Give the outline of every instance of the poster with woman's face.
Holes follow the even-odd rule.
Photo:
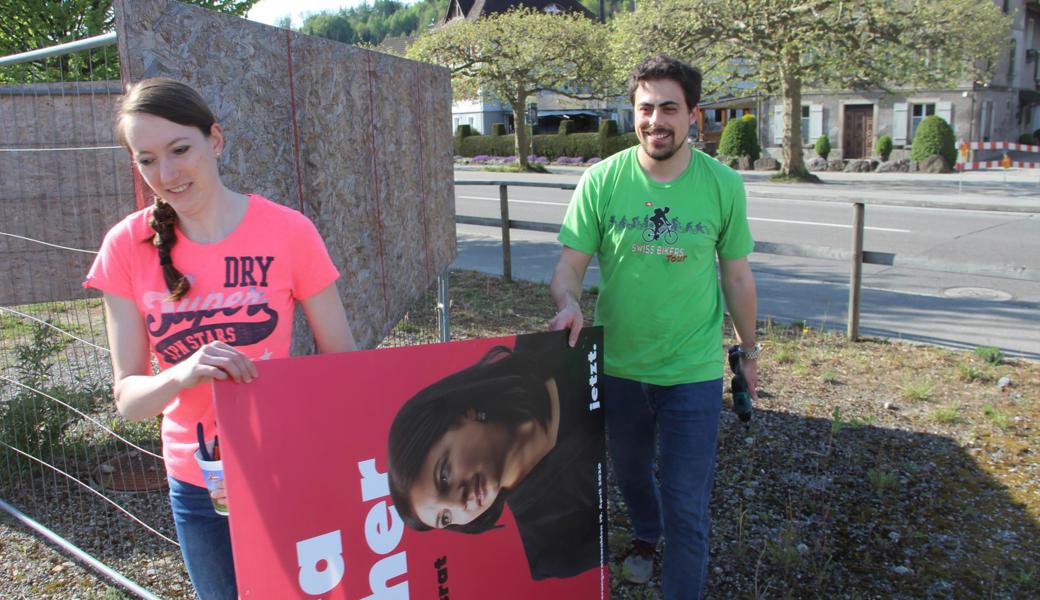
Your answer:
[[[417,599],[608,598],[606,558],[605,439],[598,380],[602,369],[602,329],[585,328],[573,349],[560,332],[258,362],[259,378],[251,384],[214,383],[214,389],[237,579],[241,598],[388,600]]]

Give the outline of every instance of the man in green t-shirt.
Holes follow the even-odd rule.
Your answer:
[[[747,259],[754,247],[747,221],[744,185],[739,174],[686,144],[687,131],[697,117],[702,75],[689,65],[662,55],[644,60],[628,80],[639,146],[617,153],[587,170],[580,179],[558,237],[564,248],[552,279],[551,294],[559,310],[551,324],[552,330],[569,328],[572,345],[584,321],[578,301],[583,277],[593,255],[597,255],[601,271],[595,323],[604,326],[605,377],[601,378],[611,459],[633,525],[634,541],[621,570],[628,580],[645,584],[651,577],[658,539],[664,537],[661,584],[666,600],[701,597],[707,572],[710,493],[713,481],[723,378],[722,327],[724,295],[740,344],[740,364],[754,398],[757,379],[756,300],[754,279]],[[659,443],[659,485],[653,476]]]

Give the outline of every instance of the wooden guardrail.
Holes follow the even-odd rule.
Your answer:
[[[827,247],[756,241],[754,252],[775,255],[846,261],[850,263],[850,282],[847,333],[850,340],[858,339],[862,273],[863,263],[940,272],[1025,280],[1040,282],[1040,273],[1023,266],[1000,266],[941,261],[919,256],[904,256],[888,252],[862,250],[865,215],[864,202],[852,202],[853,220],[851,247],[849,251]],[[575,184],[563,183],[486,180],[455,180],[455,186],[498,186],[499,192],[501,217],[490,218],[456,215],[457,223],[501,228],[503,244],[503,276],[508,281],[512,280],[511,270],[510,229],[558,233],[561,226],[549,223],[513,220],[509,218],[508,186],[549,188],[575,190]]]

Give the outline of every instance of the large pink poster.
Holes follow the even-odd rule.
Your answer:
[[[215,394],[239,591],[242,598],[373,599],[608,598],[603,417],[597,391],[602,362],[602,330],[588,327],[575,348],[568,347],[563,332],[259,362],[260,378],[248,385],[216,383]]]

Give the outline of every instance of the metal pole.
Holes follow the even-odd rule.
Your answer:
[[[5,501],[0,500],[0,509],[8,513],[23,524],[32,529],[73,556],[78,560],[135,596],[147,600],[160,600],[158,597],[91,555],[71,543],[43,525],[29,517]]]
[[[437,276],[437,307],[440,342],[447,342],[451,340],[450,327],[450,309],[449,286],[449,270],[447,268]]]
[[[508,186],[504,184],[499,185],[500,199],[501,223],[503,258],[503,277],[505,281],[512,282],[511,271],[510,227],[509,219],[508,196]]]
[[[864,217],[864,204],[856,201],[853,205],[853,226],[852,251],[850,279],[847,334],[850,341],[857,341],[858,335],[860,304],[860,295],[862,279],[863,245]]]
[[[0,58],[0,66],[8,66],[66,54],[73,52],[115,44],[117,40],[116,32],[109,33],[49,47],[7,56]]]

